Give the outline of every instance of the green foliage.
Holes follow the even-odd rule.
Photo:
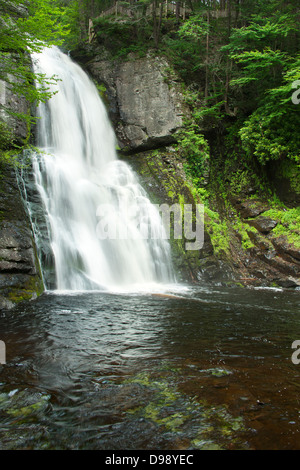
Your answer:
[[[29,39],[26,45],[30,52],[33,51],[40,50],[41,46],[53,44],[60,45],[62,44],[65,37],[67,37],[70,31],[68,25],[64,20],[66,13],[64,9],[60,7],[58,1],[52,0],[31,0],[28,6],[29,14],[27,18],[19,18],[16,23],[17,28],[16,33],[21,34],[21,38],[24,43],[24,37],[29,35]]]
[[[228,227],[225,220],[221,220],[220,216],[217,212],[205,207],[205,214],[209,217],[205,219],[206,227],[210,236],[211,242],[213,246],[215,255],[219,257],[225,257],[229,256],[230,252],[229,235],[228,231]]]
[[[243,1],[239,21],[234,20],[234,14],[227,20],[214,20],[212,15],[209,24],[201,9],[180,26],[178,32],[168,35],[162,42],[172,52],[169,56],[182,77],[189,85],[192,81],[199,84],[197,92],[195,87],[189,101],[193,109],[193,119],[203,129],[222,128],[229,115],[237,116],[239,126],[231,122],[229,129],[234,125],[235,138],[232,144],[240,147],[240,155],[256,161],[263,165],[270,160],[290,159],[299,162],[298,138],[299,122],[299,109],[291,101],[293,91],[292,84],[300,80],[299,53],[297,56],[297,45],[299,41],[299,30],[297,16],[297,2],[292,1],[287,4],[281,1],[273,0],[267,2],[257,1]],[[204,86],[208,86],[207,95],[204,100]],[[228,148],[227,153],[233,152],[233,147]],[[209,45],[209,55],[205,48]]]
[[[251,51],[247,51],[239,54],[232,54],[231,57],[234,61],[243,66],[243,75],[231,81],[231,86],[244,86],[251,82],[255,82],[255,85],[257,92],[263,92],[266,86],[270,87],[270,83],[278,81],[277,72],[281,72],[285,64],[287,58],[287,54],[278,50],[274,51],[270,47],[267,47],[262,51],[255,50]]]
[[[45,46],[54,44],[58,45],[62,44],[63,40],[69,32],[67,25],[63,23],[65,13],[58,5],[56,1],[48,0],[32,0],[27,5],[27,10],[23,9],[21,0],[12,0],[9,2],[0,1],[0,23],[1,27],[0,32],[0,61],[1,65],[0,74],[0,79],[6,83],[12,94],[24,97],[30,103],[36,103],[47,100],[52,95],[49,92],[49,85],[56,79],[53,77],[46,77],[42,74],[33,73],[29,56],[29,54],[40,51]],[[15,117],[22,119],[29,123],[33,119],[25,113],[17,115],[9,108],[4,108],[5,112],[11,114]],[[40,86],[35,86],[36,81]]]
[[[187,163],[185,168],[187,172],[192,178],[195,185],[200,186],[207,174],[209,155],[209,145],[202,133],[200,134],[195,124],[189,124],[177,134],[178,146],[178,150]]]
[[[299,111],[292,101],[292,83],[300,77],[300,62],[299,57],[296,53],[296,45],[299,38],[299,30],[296,17],[290,12],[290,7],[286,7],[285,11],[279,12],[276,8],[266,17],[263,10],[255,15],[249,25],[234,30],[230,38],[230,43],[222,49],[227,52],[237,66],[230,84],[233,90],[240,90],[242,95],[245,118],[238,132],[242,146],[249,158],[256,157],[260,164],[264,164],[270,160],[280,160],[286,158],[299,162],[298,133],[300,121]],[[275,7],[280,4],[282,11],[284,8],[281,2],[269,2]]]
[[[290,243],[294,245],[296,249],[300,249],[300,207],[289,209],[284,208],[274,208],[264,213],[264,216],[270,217],[278,222],[277,226],[272,230],[273,236],[278,237],[283,237]]]
[[[127,58],[129,53],[134,53],[139,56],[144,56],[149,48],[149,39],[151,36],[152,31],[151,27],[147,22],[143,21],[138,25],[133,21],[128,21],[124,22],[116,20],[112,20],[106,17],[102,18],[101,17],[94,20],[94,28],[96,32],[98,42],[104,45],[110,52],[114,58]]]
[[[261,104],[251,115],[245,122],[239,133],[245,150],[249,156],[255,155],[260,163],[265,164],[269,159],[278,160],[284,158],[288,158],[300,163],[299,144],[298,136],[300,121],[299,108],[291,101],[293,91],[291,79],[300,78],[300,59],[299,55],[297,59],[292,65],[288,63],[282,78],[281,85],[277,87],[271,88],[265,92],[264,98],[261,98]]]
[[[187,83],[192,83],[196,81],[198,77],[199,63],[199,52],[197,43],[189,38],[180,38],[177,33],[173,31],[163,36],[161,50],[173,64],[179,76]]]
[[[230,181],[230,188],[233,195],[238,195],[242,193],[246,186],[247,188],[251,182],[251,176],[250,172],[245,169],[238,169],[233,173],[232,173]]]
[[[300,105],[296,106],[291,99],[294,90],[292,86],[300,79],[298,4],[296,0],[285,2],[281,0],[243,0],[239,5],[239,15],[235,10],[235,2],[231,2],[232,9],[230,17],[215,19],[213,12],[220,9],[220,2],[193,2],[194,13],[183,20],[171,15],[158,21],[160,32],[159,48],[155,53],[166,55],[176,72],[185,83],[185,99],[191,109],[193,124],[187,126],[178,136],[178,148],[186,162],[185,169],[197,187],[201,187],[207,174],[209,149],[204,136],[207,129],[215,135],[222,135],[224,146],[219,159],[223,159],[222,167],[227,169],[227,179],[232,181],[229,172],[236,172],[244,177],[252,164],[258,168],[273,160],[288,161],[299,164],[299,146],[298,141]],[[28,16],[20,17],[11,13],[5,0],[0,0],[1,25],[0,40],[1,79],[6,81],[14,92],[25,97],[31,102],[48,99],[48,85],[54,78],[34,75],[28,67],[28,59],[24,53],[38,50],[46,44],[60,44],[67,48],[76,47],[80,41],[87,41],[88,18],[93,18],[98,43],[103,44],[111,53],[113,58],[127,58],[132,51],[135,57],[144,56],[153,46],[154,23],[152,17],[141,16],[125,17],[115,16],[99,18],[100,12],[113,5],[110,0],[32,0],[28,5]],[[144,9],[151,0],[144,0],[134,4],[130,3],[130,8],[135,11]],[[235,179],[234,186],[236,191],[242,186],[243,180]],[[8,133],[3,133],[2,146],[7,146]],[[33,86],[34,80],[44,84],[37,90]],[[21,0],[10,1],[16,8],[21,4]],[[219,166],[215,160],[210,165]],[[128,2],[122,2],[123,6],[129,6]],[[207,10],[212,12],[208,18]]]
[[[62,44],[63,40],[69,33],[69,29],[63,22],[65,11],[57,5],[56,0],[31,0],[28,4],[28,13],[20,17],[12,18],[11,12],[6,9],[4,0],[0,0],[1,21],[0,48],[0,52],[28,52],[30,53],[39,51],[46,45],[54,44],[58,45]],[[12,3],[16,9],[22,2],[19,0],[12,0],[8,3]]]
[[[204,126],[208,127],[208,125],[211,129],[218,126],[220,121],[225,115],[223,110],[224,100],[215,102],[210,105],[211,100],[209,98],[205,106],[201,106],[193,111],[193,117],[198,124]],[[215,95],[214,99],[217,97]]]
[[[253,242],[251,240],[249,236],[249,232],[256,232],[256,229],[244,223],[237,217],[232,223],[232,227],[240,239],[242,248],[245,250],[249,250],[255,246]]]
[[[13,134],[12,131],[6,123],[0,120],[0,153],[2,154],[1,150],[2,151],[5,151],[10,149],[13,138]]]
[[[210,31],[210,27],[206,19],[204,19],[203,14],[197,14],[192,16],[186,21],[181,26],[178,33],[180,38],[193,38],[196,42],[200,42],[204,40],[204,39]]]

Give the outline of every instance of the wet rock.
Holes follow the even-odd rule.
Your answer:
[[[263,236],[261,233],[248,230],[247,233],[251,241],[256,245],[258,249],[264,252],[268,251],[269,252],[273,252],[275,253],[274,247],[270,240]]]
[[[277,237],[272,239],[272,242],[278,253],[284,255],[288,255],[295,259],[295,260],[300,261],[300,250],[295,247],[295,245],[289,242],[286,237],[282,236],[281,237]]]
[[[30,222],[18,187],[14,170],[9,166],[2,165],[1,169],[2,177],[0,180],[0,205],[2,217],[0,219],[0,300],[0,309],[10,309],[14,303],[23,300],[33,298],[43,290],[43,285]]]
[[[22,146],[25,140],[28,136],[28,123],[19,117],[20,113],[26,116],[30,115],[30,105],[26,98],[20,93],[16,94],[11,91],[11,84],[22,85],[22,80],[17,72],[18,62],[24,63],[24,58],[29,72],[32,66],[30,54],[15,51],[13,52],[5,51],[10,62],[10,68],[3,57],[0,61],[1,76],[0,85],[0,119],[11,135],[13,143]],[[4,34],[8,34],[8,31],[13,31],[16,21],[21,18],[25,18],[29,16],[28,8],[20,2],[7,1],[5,2],[0,2],[0,29],[4,29]]]
[[[243,201],[238,205],[238,209],[242,218],[246,219],[251,218],[257,217],[258,216],[269,209],[269,206],[268,206],[260,201],[254,200],[245,200],[247,201]]]
[[[14,113],[19,113],[28,114],[29,107],[27,102],[24,97],[14,95],[9,88],[9,85],[4,81],[0,79],[0,103],[3,107],[8,108]],[[0,118],[12,131],[14,140],[17,144],[22,145],[28,134],[28,129],[27,124],[23,119],[18,118],[17,114],[12,115],[7,113],[3,108],[0,114]],[[14,81],[16,80],[11,76],[7,79]]]
[[[265,257],[265,260],[278,271],[287,276],[294,276],[296,277],[300,275],[300,267],[293,263],[287,261],[281,257],[279,256],[273,256],[271,257]]]
[[[35,256],[30,232],[28,227],[24,226],[22,221],[5,221],[0,224],[0,273],[10,273],[15,272],[36,274]]]
[[[0,311],[3,310],[11,310],[15,305],[15,304],[6,298],[2,296],[0,296]]]
[[[275,228],[278,222],[268,217],[262,216],[260,216],[256,218],[251,220],[247,220],[247,223],[252,226],[256,228],[259,232],[264,233],[268,233]]]
[[[277,281],[277,285],[284,288],[296,288],[300,286],[300,280],[290,277],[289,278],[279,279]]]

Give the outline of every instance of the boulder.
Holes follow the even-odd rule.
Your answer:
[[[150,56],[140,59],[132,59],[125,62],[115,62],[112,67],[112,62],[107,60],[100,60],[98,55],[86,65],[90,73],[98,82],[105,85],[107,92],[109,112],[114,125],[121,149],[131,151],[155,148],[159,146],[168,145],[175,141],[174,134],[183,124],[183,117],[187,112],[184,108],[183,97],[175,79],[168,77],[167,72],[169,65],[165,59]]]
[[[268,233],[275,228],[278,222],[277,221],[265,216],[260,216],[256,218],[248,220],[247,221],[248,224],[254,227],[260,232],[266,234]]]
[[[269,206],[268,206],[260,201],[249,199],[251,200],[246,200],[239,203],[237,207],[242,218],[246,219],[251,218],[257,217],[258,216],[269,209]]]
[[[280,237],[276,237],[272,238],[272,242],[278,253],[284,256],[285,255],[289,255],[287,256],[292,257],[294,262],[297,261],[299,264],[300,260],[300,251],[294,244],[289,242],[286,237],[282,236],[278,236]]]

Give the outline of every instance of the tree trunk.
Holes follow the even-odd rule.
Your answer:
[[[176,1],[176,17],[177,23],[179,22],[180,18],[180,1]]]
[[[158,25],[156,13],[157,9],[157,0],[153,0],[152,6],[153,10],[153,34],[154,42],[156,49],[158,46],[158,39],[159,41],[158,34]]]
[[[79,20],[80,38],[83,42],[85,40],[88,34],[88,32],[86,22],[86,15],[85,4],[84,0],[78,0],[78,6]]]
[[[206,68],[205,75],[205,101],[207,101],[208,95],[209,77],[208,78],[209,72],[208,62],[209,60],[209,36],[210,18],[210,13],[208,9],[207,14],[207,24],[208,28],[206,40],[206,65],[205,70]]]
[[[228,38],[230,37],[231,31],[231,0],[227,0],[228,10]]]
[[[161,0],[160,7],[160,14],[158,26],[157,37],[157,43],[156,47],[158,48],[160,36],[161,28],[163,13],[163,0]]]

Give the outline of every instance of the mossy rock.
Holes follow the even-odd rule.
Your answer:
[[[158,428],[158,432],[180,440],[185,439],[187,448],[192,449],[222,450],[227,448],[230,444],[245,428],[243,418],[232,416],[225,405],[213,406],[200,398],[190,397],[180,391],[177,385],[181,372],[180,368],[167,367],[164,363],[162,366],[154,369],[150,372],[145,371],[127,379],[125,383],[137,383],[152,391],[148,403],[127,411],[132,417],[146,420],[155,424]],[[215,368],[204,372],[220,377],[231,375],[231,371]]]

